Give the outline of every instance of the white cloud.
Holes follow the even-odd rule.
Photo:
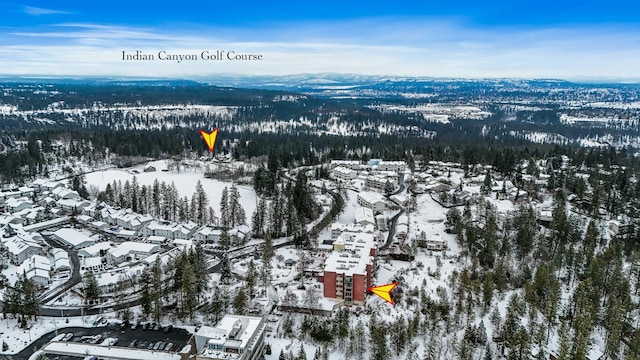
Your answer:
[[[45,15],[66,14],[70,14],[70,12],[66,11],[50,9],[37,7],[29,6],[25,6],[24,9],[24,13],[35,16]]]
[[[640,80],[640,35],[636,29],[591,27],[534,29],[517,28],[475,29],[460,23],[443,22],[391,21],[387,19],[329,24],[304,24],[258,29],[192,29],[192,33],[137,27],[129,27],[94,24],[60,24],[46,29],[8,33],[11,42],[0,40],[0,69],[7,74],[92,75],[166,76],[198,76],[218,73],[277,74],[332,72],[418,76],[493,77],[623,78]],[[235,62],[229,61],[206,62],[202,60],[178,63],[171,61],[122,61],[122,50],[130,53],[140,50],[153,55],[162,50],[176,54],[198,54],[204,50],[221,50],[264,55],[262,61]]]

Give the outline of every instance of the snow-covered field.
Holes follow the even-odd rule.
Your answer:
[[[86,175],[87,185],[96,185],[103,191],[107,184],[120,180],[124,183],[127,180],[131,181],[135,175],[140,185],[152,185],[156,179],[161,182],[169,183],[174,182],[181,197],[186,196],[190,199],[195,190],[196,185],[199,179],[209,198],[209,204],[218,213],[222,191],[225,186],[231,187],[232,183],[227,183],[217,180],[204,178],[202,170],[195,170],[189,169],[179,172],[165,172],[160,170],[168,168],[165,159],[148,163],[158,170],[154,172],[142,172],[143,166],[133,167],[141,173],[137,174],[130,173],[131,169],[113,169],[91,173]],[[238,186],[239,192],[241,197],[240,202],[244,209],[247,216],[248,221],[255,210],[257,201],[255,192],[252,188],[245,186]]]

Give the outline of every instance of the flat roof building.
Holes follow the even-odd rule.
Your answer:
[[[201,327],[195,335],[195,339],[197,351],[196,360],[258,360],[262,355],[262,351],[264,344],[264,338],[265,324],[263,318],[259,317],[235,315],[225,315],[218,323],[215,327],[205,326]]]
[[[70,246],[77,250],[85,248],[95,244],[95,240],[91,239],[86,235],[74,229],[68,228],[63,228],[56,231],[52,234],[52,237],[66,245]]]
[[[371,279],[374,268],[374,258],[376,254],[376,248],[374,244],[374,238],[373,234],[367,233],[345,233],[340,235],[333,245],[333,251],[327,258],[324,267],[324,272],[321,280],[324,284],[324,296],[330,298],[342,300],[347,304],[364,304],[366,291],[371,285]]]

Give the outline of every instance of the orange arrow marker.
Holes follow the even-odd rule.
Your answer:
[[[214,148],[215,143],[218,131],[218,127],[210,133],[205,132],[204,130],[200,130],[200,132],[206,143],[208,147],[210,152],[212,153]]]
[[[383,299],[389,303],[393,305],[394,303],[392,299],[391,298],[390,292],[397,286],[397,282],[385,285],[375,286],[367,289]]]

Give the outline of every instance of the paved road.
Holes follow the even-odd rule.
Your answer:
[[[391,200],[402,209],[391,219],[391,224],[389,228],[389,232],[387,240],[385,244],[380,247],[380,250],[386,250],[391,244],[395,235],[396,227],[398,218],[402,215],[405,211],[401,204]],[[399,176],[399,188],[394,192],[388,196],[389,198],[393,195],[401,193],[405,188],[404,179],[404,175],[402,172]]]
[[[43,305],[67,291],[82,280],[80,273],[80,263],[78,255],[76,251],[70,247],[68,247],[58,241],[53,239],[48,235],[43,235],[43,237],[48,244],[56,248],[62,248],[68,253],[72,269],[71,277],[62,285],[58,287],[53,291],[44,294],[39,300]]]

